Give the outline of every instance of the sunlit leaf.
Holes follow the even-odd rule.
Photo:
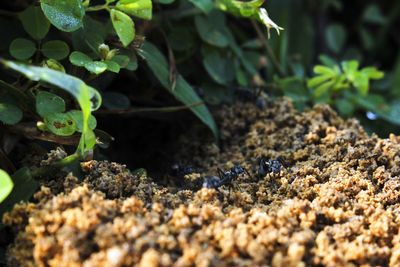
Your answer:
[[[122,43],[125,47],[129,45],[133,40],[135,36],[135,32],[134,23],[130,17],[124,13],[120,11],[112,9],[110,12],[111,20],[114,28],[116,32]]]
[[[151,0],[121,0],[116,4],[116,8],[130,15],[149,20],[153,19],[152,18],[152,4]]]
[[[106,63],[105,62],[97,61],[93,61],[85,64],[84,67],[91,72],[95,74],[99,74],[104,72],[107,68],[108,67]]]
[[[48,129],[52,132],[57,135],[64,136],[69,136],[73,134],[76,130],[76,126],[74,121],[69,114],[65,113],[52,113],[50,114],[49,114],[44,117],[44,121]]]
[[[87,85],[81,80],[73,76],[57,71],[46,68],[38,67],[11,61],[2,60],[1,62],[8,67],[22,73],[30,79],[37,81],[42,81],[54,85],[67,91],[73,95],[77,100],[84,114],[84,127],[81,139],[77,149],[82,155],[87,150],[92,148],[91,146],[95,144],[95,140],[89,139],[94,137],[93,131],[88,128],[88,121],[90,116],[90,112],[99,108],[101,104],[101,96],[97,90]]]
[[[70,54],[69,59],[71,63],[77,66],[83,66],[88,63],[93,61],[89,56],[83,53],[78,51],[75,51]]]
[[[12,190],[14,185],[10,177],[4,170],[0,169],[0,203],[10,194]]]
[[[76,128],[76,129],[78,132],[82,132],[83,130],[84,123],[83,122],[83,112],[80,110],[71,110],[66,113],[74,120]],[[88,125],[89,129],[93,130],[95,129],[97,125],[97,121],[95,117],[92,115],[91,114],[88,121]]]
[[[85,14],[85,11],[81,0],[40,0],[42,9],[44,13],[47,18],[54,26],[60,30],[67,32],[71,32],[76,30],[83,26],[82,20]]]
[[[22,200],[23,201],[28,201],[31,197],[36,191],[38,187],[39,183],[32,178],[29,168],[25,167],[20,169],[11,176],[12,181],[14,186],[11,192],[7,197],[0,205],[0,217],[2,217],[5,212],[9,211],[13,208],[14,204],[18,203]]]
[[[107,67],[107,71],[108,70],[112,72],[117,73],[120,71],[120,67],[118,63],[113,60],[108,60],[103,62],[106,63]]]

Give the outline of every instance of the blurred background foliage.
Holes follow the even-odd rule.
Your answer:
[[[176,1],[170,5],[155,5],[155,19],[156,27],[164,32],[174,56],[176,67],[185,78],[198,88],[205,101],[212,105],[234,101],[236,88],[246,88],[256,93],[261,90],[272,97],[284,95],[293,99],[296,107],[300,110],[320,102],[329,103],[343,118],[356,117],[361,120],[368,132],[375,132],[384,138],[391,132],[398,132],[400,124],[400,57],[399,51],[400,43],[400,1],[347,1],[325,0],[320,1],[304,0],[283,0],[281,1],[269,1],[264,4],[274,22],[285,29],[280,36],[274,33],[268,41],[266,28],[257,26],[246,19],[236,17],[214,10],[206,15],[186,1]],[[345,66],[353,65],[355,73],[347,73],[347,78],[351,78],[353,74],[361,76],[368,71],[369,79],[363,90],[354,83],[323,90],[311,86],[309,79],[317,75],[314,71],[316,65],[322,65],[336,70],[338,74],[334,79],[342,79],[346,74]],[[160,47],[166,41],[159,37],[159,31],[146,35],[150,39],[155,40]]]

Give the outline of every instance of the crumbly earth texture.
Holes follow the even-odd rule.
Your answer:
[[[12,211],[4,215],[3,222],[14,231],[16,238],[7,251],[7,266],[272,266],[400,266],[400,138],[393,135],[388,139],[368,136],[356,120],[343,121],[328,106],[320,105],[302,113],[294,110],[289,99],[274,100],[266,100],[266,107],[263,111],[250,103],[240,103],[221,109],[216,115],[220,128],[220,148],[212,143],[197,142],[189,136],[181,136],[179,145],[180,150],[173,155],[183,165],[191,165],[197,172],[185,175],[166,175],[167,184],[157,183],[145,174],[132,174],[122,164],[92,161],[81,164],[86,179],[81,183],[70,174],[55,182],[43,184],[32,203],[17,204]],[[245,172],[230,183],[215,189],[202,188],[203,178],[218,174],[217,167],[225,171],[239,163],[247,169],[250,175]],[[256,172],[260,157],[267,159],[284,159],[281,171],[260,177]]]

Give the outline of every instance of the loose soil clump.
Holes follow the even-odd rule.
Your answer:
[[[163,179],[153,180],[144,173],[132,174],[125,166],[116,163],[92,161],[81,164],[86,177],[82,183],[70,174],[50,183],[45,183],[34,197],[35,201],[16,205],[12,211],[4,215],[3,222],[12,229],[16,237],[7,254],[8,266],[245,266],[400,266],[400,206],[400,138],[393,135],[388,139],[381,139],[374,135],[368,136],[356,120],[343,121],[328,106],[318,105],[311,110],[300,113],[294,110],[289,99],[274,100],[266,100],[266,108],[262,110],[250,103],[239,103],[221,109],[216,115],[221,134],[220,147],[212,143],[197,142],[190,136],[182,136],[179,141],[179,150],[170,156],[181,164],[174,169],[194,169],[194,173],[168,173]],[[201,188],[205,178],[218,175],[218,168],[227,171],[238,163],[247,170],[225,184],[216,188]],[[257,172],[261,160],[281,160],[281,169],[260,176]]]

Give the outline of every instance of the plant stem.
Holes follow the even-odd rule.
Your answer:
[[[35,170],[31,171],[32,178],[39,180],[43,177],[48,175],[55,171],[72,163],[79,160],[80,156],[76,153],[73,154],[51,164],[50,165],[41,167]]]
[[[108,9],[108,5],[99,5],[95,6],[89,7],[85,9],[86,12],[99,11],[104,9]]]
[[[272,50],[268,44],[268,43],[265,37],[257,23],[252,19],[251,22],[253,26],[256,31],[258,36],[262,43],[267,53],[280,78],[285,78],[285,74],[284,74],[280,65]]]
[[[173,112],[187,109],[196,107],[197,106],[204,104],[204,102],[197,102],[199,103],[195,103],[181,106],[166,107],[154,108],[136,108],[120,110],[105,110],[95,111],[94,114],[100,114],[98,115],[109,114],[131,114],[147,112]]]

